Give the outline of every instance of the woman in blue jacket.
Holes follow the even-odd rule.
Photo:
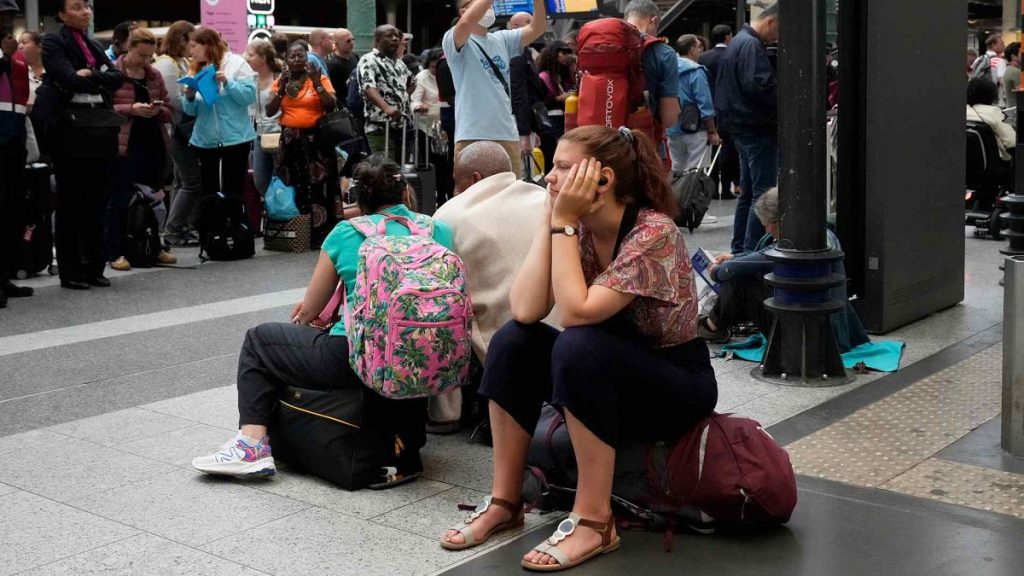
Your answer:
[[[702,159],[709,146],[717,146],[721,144],[716,124],[715,111],[707,70],[696,62],[702,51],[701,41],[696,35],[689,34],[679,37],[676,47],[680,55],[678,60],[679,82],[679,96],[681,112],[678,123],[667,130],[670,141],[670,153],[673,171],[686,171],[699,167]]]
[[[203,195],[208,196],[218,192],[241,199],[248,166],[249,152],[256,136],[248,107],[256,101],[255,74],[244,58],[229,52],[226,44],[218,32],[210,28],[202,28],[193,34],[190,42],[192,61],[191,72],[193,76],[208,66],[214,66],[217,89],[216,100],[209,101],[200,93],[186,86],[181,95],[183,112],[196,117],[195,127],[189,144],[198,151],[201,175]]]

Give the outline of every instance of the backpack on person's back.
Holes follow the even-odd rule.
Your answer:
[[[467,380],[472,354],[471,333],[472,307],[462,260],[432,238],[433,222],[429,217],[417,215],[414,221],[403,218],[386,217],[377,225],[368,216],[349,220],[353,228],[367,238],[360,246],[352,305],[345,305],[344,320],[350,347],[349,363],[365,385],[384,397],[395,399],[415,398],[441,394],[460,388]],[[388,220],[396,220],[410,229],[410,236],[387,235],[386,227]],[[331,303],[335,306],[344,298],[343,282]]]
[[[579,81],[577,122],[579,126],[601,125],[613,128],[625,126],[645,132],[659,149],[665,139],[665,132],[658,119],[654,117],[647,101],[646,79],[643,64],[643,57],[646,50],[661,42],[658,38],[645,35],[626,21],[615,18],[604,18],[584,24],[578,36],[578,59]]]
[[[992,66],[992,60],[990,54],[984,53],[977,58],[972,65],[969,77],[969,79],[975,79],[985,77],[987,74],[990,79],[993,79]]]

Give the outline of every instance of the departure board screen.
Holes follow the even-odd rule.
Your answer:
[[[598,0],[546,0],[549,15],[556,16],[575,13],[597,12],[598,7]],[[509,16],[518,12],[533,13],[533,0],[494,0],[493,7],[497,16]]]

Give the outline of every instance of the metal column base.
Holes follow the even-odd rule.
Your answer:
[[[768,346],[760,364],[751,371],[751,375],[757,380],[778,385],[800,387],[828,387],[842,385],[853,381],[854,377],[846,371],[842,361],[828,315],[809,315],[805,313],[793,315],[781,321],[778,315],[773,324]],[[785,368],[784,350],[794,348],[801,351],[799,366]],[[766,366],[793,370],[774,373],[765,371]],[[796,332],[783,334],[784,330]],[[786,329],[782,328],[782,323],[786,323]]]

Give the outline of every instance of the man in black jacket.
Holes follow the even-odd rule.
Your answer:
[[[739,160],[735,146],[730,136],[719,127],[719,131],[722,142],[722,148],[718,161],[715,165],[711,174],[717,191],[721,185],[722,198],[733,199],[733,186],[739,179]],[[733,30],[729,25],[721,24],[713,28],[711,34],[711,43],[713,48],[703,53],[699,58],[699,63],[706,68],[712,95],[714,97],[716,81],[720,62],[733,38]]]
[[[534,55],[531,47],[525,47],[520,55],[510,59],[510,81],[512,109],[520,139],[520,146],[524,154],[532,154],[533,144],[533,134],[536,129],[532,107],[540,98],[542,85],[534,59]],[[513,14],[507,25],[508,29],[513,30],[528,26],[532,21],[532,15],[525,12]]]
[[[740,183],[742,191],[737,203],[731,249],[733,254],[751,252],[765,230],[750,207],[763,192],[777,185],[778,167],[777,122],[777,87],[775,71],[769,59],[767,46],[778,40],[778,5],[774,4],[764,10],[752,24],[744,26],[727,48],[720,61],[715,90],[715,107],[719,115],[722,129],[731,135],[740,156]]]

